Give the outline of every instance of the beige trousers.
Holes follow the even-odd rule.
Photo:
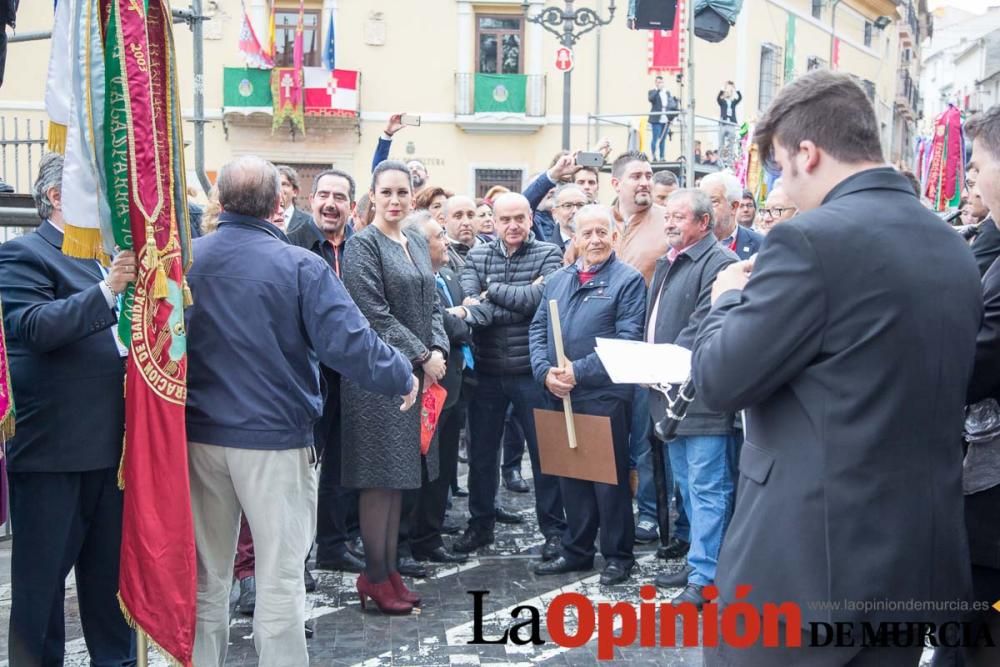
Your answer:
[[[253,536],[255,557],[256,602],[252,633],[260,667],[305,667],[309,662],[304,632],[305,602],[303,566],[315,533],[317,502],[316,456],[313,447],[276,451],[231,448],[191,442],[189,446],[189,469],[197,558],[197,620],[193,663],[199,667],[224,666],[229,639],[229,602],[241,511],[245,514]]]

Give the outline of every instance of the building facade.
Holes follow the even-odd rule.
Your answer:
[[[304,135],[285,123],[273,131],[269,110],[231,104],[236,93],[254,87],[226,71],[245,66],[238,45],[244,10],[236,0],[206,0],[204,29],[205,169],[210,178],[232,156],[254,154],[299,168],[307,184],[311,174],[332,163],[351,171],[365,188],[376,142],[392,112],[420,115],[420,127],[407,127],[396,136],[390,157],[423,160],[433,183],[475,195],[498,182],[515,188],[548,165],[561,146],[563,76],[556,68],[558,40],[538,25],[525,20],[525,9],[534,16],[546,5],[564,6],[555,0],[305,0],[305,65],[321,69],[330,22],[335,26],[335,62],[338,70],[358,73],[352,84],[357,114],[306,114]],[[730,79],[743,94],[738,120],[753,122],[785,82],[814,68],[831,67],[854,74],[870,94],[881,124],[887,160],[905,161],[909,134],[919,114],[918,57],[923,2],[886,0],[747,0],[736,24],[720,44],[696,40],[694,47],[696,112],[706,120],[695,125],[704,151],[715,146],[718,136],[710,120],[718,118],[717,93]],[[624,150],[648,109],[650,35],[626,29],[626,3],[619,1],[613,23],[582,37],[575,48],[572,75],[571,144],[584,149],[606,135],[616,151]],[[38,123],[45,119],[43,100],[49,41],[11,43],[6,80],[0,92],[0,116]],[[193,117],[192,34],[182,23],[174,28],[185,118]],[[297,0],[274,0],[278,64],[290,64],[291,43],[299,7]],[[51,3],[23,3],[18,18],[19,32],[42,31],[51,28]],[[246,0],[247,13],[258,38],[267,43],[270,0]],[[578,0],[575,4],[608,15],[608,0]],[[667,74],[668,86],[675,95],[686,96],[687,82]],[[684,153],[676,125],[667,160]],[[343,93],[344,80],[326,83],[327,98]],[[194,166],[191,147],[186,164]],[[323,98],[323,80],[315,90]]]

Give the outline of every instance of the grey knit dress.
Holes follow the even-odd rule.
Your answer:
[[[446,355],[450,345],[445,333],[426,239],[416,230],[404,230],[410,258],[402,245],[389,238],[373,224],[346,241],[344,284],[361,311],[384,342],[397,348],[409,359],[417,362],[429,349],[438,348]],[[435,479],[439,473],[436,437],[426,457],[420,455],[420,436],[421,398],[407,413],[399,412],[401,399],[370,393],[348,379],[341,379],[342,484],[351,488],[417,489],[421,486],[422,465],[426,464],[428,479]],[[422,379],[422,371],[417,370],[417,377]]]

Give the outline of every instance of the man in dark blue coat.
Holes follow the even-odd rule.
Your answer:
[[[126,350],[116,338],[117,297],[136,276],[134,253],[121,252],[106,272],[95,260],[75,259],[62,254],[64,220],[61,197],[63,157],[49,152],[42,160],[33,195],[42,223],[35,232],[0,245],[0,289],[17,420],[15,436],[6,443],[13,543],[11,561],[11,608],[8,646],[11,665],[62,665],[64,653],[64,583],[71,568],[75,568],[80,615],[92,663],[103,666],[135,664],[134,638],[120,611],[117,598],[123,493],[117,488],[117,469],[121,458],[124,427],[124,375]]]
[[[627,581],[634,563],[633,550],[634,535],[629,480],[629,447],[630,407],[634,386],[613,384],[596,352],[596,337],[641,340],[645,313],[645,282],[640,272],[617,260],[613,251],[618,235],[610,209],[597,205],[587,205],[575,216],[577,261],[553,274],[547,282],[529,331],[532,372],[537,383],[544,385],[549,408],[559,409],[565,396],[571,397],[575,413],[610,417],[618,484],[611,485],[564,477],[558,478],[568,523],[559,557],[535,567],[536,575],[556,574],[593,568],[594,543],[600,531],[600,548],[606,564],[599,581],[606,586]],[[568,366],[559,368],[547,303],[553,299],[558,305]]]

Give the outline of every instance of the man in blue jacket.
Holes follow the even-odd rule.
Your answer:
[[[223,665],[229,638],[229,595],[240,511],[244,512],[255,540],[257,595],[253,634],[260,665],[309,664],[303,630],[305,602],[302,564],[310,548],[316,524],[317,491],[314,425],[321,416],[320,363],[378,393],[404,395],[401,410],[409,409],[416,400],[418,385],[409,360],[379,339],[322,257],[289,243],[269,220],[279,207],[279,176],[274,165],[250,155],[224,165],[217,182],[222,209],[217,232],[197,240],[194,251],[196,260],[187,277],[196,301],[188,311],[189,359],[187,422],[192,501],[198,562],[198,606],[194,658],[195,665]]]
[[[549,407],[557,410],[562,398],[570,395],[575,413],[610,417],[618,483],[613,485],[559,477],[567,524],[559,557],[535,567],[535,574],[544,575],[592,569],[595,552],[594,543],[600,530],[600,550],[606,563],[599,581],[606,586],[627,581],[634,563],[633,551],[634,533],[629,482],[629,435],[633,386],[613,384],[595,350],[597,337],[641,340],[645,313],[645,282],[640,272],[617,260],[613,251],[618,235],[610,209],[597,205],[588,205],[575,215],[577,262],[554,273],[546,283],[541,303],[530,326],[529,334],[532,370],[535,380],[545,386]],[[558,303],[568,366],[559,368],[547,307],[551,299]]]

